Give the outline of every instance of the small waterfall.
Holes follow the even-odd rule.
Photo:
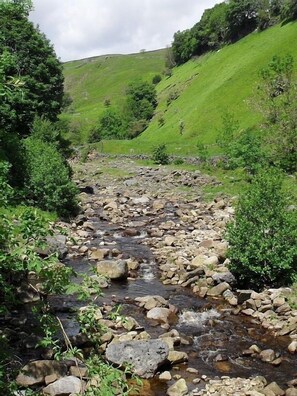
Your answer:
[[[199,328],[200,328],[204,327],[207,322],[212,319],[216,319],[220,317],[220,313],[217,310],[213,309],[209,309],[211,310],[201,312],[189,311],[184,311],[179,315],[179,319],[178,326],[184,326],[182,325],[189,326]]]
[[[156,278],[156,276],[153,272],[153,271],[155,268],[155,266],[153,262],[144,262],[142,263],[141,263],[138,274],[139,274],[139,278],[145,281],[145,282],[149,282]]]

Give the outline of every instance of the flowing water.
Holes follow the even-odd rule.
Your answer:
[[[280,386],[284,386],[287,381],[292,380],[297,373],[297,357],[287,354],[286,349],[289,342],[288,338],[275,338],[250,319],[240,315],[236,316],[232,314],[232,309],[221,301],[202,299],[193,294],[191,290],[177,286],[164,286],[159,280],[159,272],[153,255],[149,248],[142,242],[146,235],[141,233],[136,237],[127,237],[123,236],[121,227],[96,220],[96,227],[101,231],[96,233],[97,237],[92,242],[93,246],[102,246],[102,237],[108,246],[117,248],[128,256],[133,257],[141,262],[137,278],[118,283],[114,282],[109,289],[104,290],[104,296],[98,300],[98,305],[104,301],[108,304],[117,302],[122,305],[122,313],[134,317],[154,339],[164,332],[159,326],[155,326],[146,318],[145,314],[134,302],[134,298],[149,295],[159,295],[165,298],[179,309],[178,317],[172,328],[176,328],[187,345],[182,345],[175,349],[187,352],[189,359],[188,364],[181,364],[175,373],[180,373],[187,381],[190,390],[198,386],[192,385],[192,380],[197,376],[186,372],[186,367],[192,367],[198,369],[200,375],[205,375],[212,377],[226,375],[246,378],[257,375],[262,375],[269,381],[276,381]],[[281,355],[283,360],[279,368],[264,362],[257,358],[242,356],[242,351],[257,343],[261,350],[273,348],[277,355]],[[68,313],[66,309],[77,305],[76,301],[70,297],[57,302],[57,309],[65,312],[60,312],[60,316],[69,335],[75,335],[79,329],[72,315]],[[166,394],[167,385],[155,379],[151,381],[151,396],[160,396]],[[73,259],[67,263],[80,273],[91,271],[87,260]]]

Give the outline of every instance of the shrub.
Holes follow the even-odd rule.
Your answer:
[[[0,160],[0,192],[1,190],[0,199],[0,206],[4,206],[8,204],[13,195],[13,190],[8,181],[9,179],[9,171],[11,166],[8,162]]]
[[[207,147],[203,143],[199,142],[197,144],[197,148],[198,156],[199,160],[203,163],[206,163],[209,156],[209,153]]]
[[[126,127],[125,122],[121,113],[116,109],[111,108],[107,108],[104,112],[100,119],[98,124],[91,130],[88,141],[91,143],[97,142],[103,139],[122,139],[124,136]]]
[[[256,132],[250,129],[247,129],[240,133],[238,137],[229,145],[229,150],[227,154],[228,160],[228,166],[233,169],[240,167],[244,168],[247,173],[251,175],[255,174],[261,165],[263,165],[265,161],[265,155],[261,147],[261,139],[256,134]]]
[[[61,134],[69,131],[69,126],[66,120],[60,120],[54,123],[41,117],[35,117],[32,127],[31,132],[31,136],[35,139],[41,140],[47,143],[49,143],[56,147],[56,148],[65,158],[69,158],[73,152],[69,145],[71,145],[70,141],[64,138]]]
[[[26,153],[26,174],[25,189],[26,195],[34,204],[42,209],[52,211],[56,211],[59,215],[66,216],[76,211],[77,207],[77,203],[76,198],[77,188],[71,180],[71,170],[61,155],[53,145],[44,142],[40,140],[29,137],[24,142]]]
[[[159,164],[164,165],[169,164],[169,157],[166,151],[166,146],[165,144],[161,144],[153,149],[153,156],[152,158],[155,164]]]
[[[296,268],[297,262],[297,211],[290,212],[286,209],[287,201],[282,189],[282,175],[277,169],[263,170],[254,178],[249,190],[240,199],[235,212],[235,220],[228,225],[226,237],[230,245],[228,255],[231,261],[230,269],[237,278],[240,286],[245,287],[260,288],[264,286],[278,286],[288,284],[293,281],[297,274]]]
[[[156,85],[162,80],[162,78],[160,74],[157,74],[153,77],[152,82],[155,86]]]

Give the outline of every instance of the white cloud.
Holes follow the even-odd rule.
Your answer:
[[[34,0],[34,9],[29,18],[40,27],[53,44],[57,54],[63,61],[113,53],[130,53],[137,52],[142,49],[151,50],[161,48],[171,44],[174,32],[192,27],[200,18],[204,10],[221,1],[214,0],[78,0]]]

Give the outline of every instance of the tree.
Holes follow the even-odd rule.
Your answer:
[[[99,124],[94,127],[91,131],[89,138],[89,143],[97,142],[103,139],[121,139],[124,137],[125,127],[125,122],[123,119],[123,117],[118,110],[111,108],[107,108],[104,112],[102,116],[99,121]]]
[[[255,30],[257,26],[257,18],[258,4],[258,0],[230,0],[227,12],[226,18],[228,26],[228,39],[232,42],[236,41]]]
[[[141,80],[137,80],[129,84],[127,91],[127,107],[128,111],[133,119],[140,120],[150,120],[154,114],[154,110],[157,105],[157,96],[155,86],[151,83],[146,82]]]
[[[0,43],[0,53],[5,53],[9,54],[10,58],[5,67],[4,72],[4,76],[16,76],[22,80],[23,85],[22,94],[18,93],[5,97],[0,104],[0,128],[4,129],[10,132],[17,133],[22,136],[27,135],[33,122],[35,115],[41,116],[52,121],[55,121],[61,110],[63,102],[63,80],[62,67],[54,52],[53,48],[45,37],[28,19],[31,3],[27,1],[2,2],[0,4],[0,24],[1,28]]]
[[[174,40],[172,44],[172,50],[174,58],[175,63],[178,65],[182,64],[186,62],[194,55],[197,44],[197,40],[196,39],[193,35],[192,31],[188,29],[182,32],[179,31],[174,34]]]
[[[196,54],[198,55],[206,51],[218,48],[226,43],[226,37],[228,28],[226,19],[228,7],[229,7],[227,3],[223,2],[223,3],[215,5],[213,8],[205,10],[200,21],[192,28],[193,36],[196,38],[197,42]]]
[[[285,0],[282,5],[281,10],[281,15],[282,19],[287,20],[293,20],[297,19],[297,1],[295,0]]]
[[[291,55],[282,57],[274,56],[270,63],[260,73],[261,81],[258,88],[259,96],[259,107],[264,116],[264,130],[266,133],[266,140],[269,144],[271,161],[276,165],[278,165],[288,172],[295,172],[297,169],[297,84],[293,79],[293,71],[294,61]]]
[[[282,189],[282,175],[275,169],[263,169],[254,179],[249,188],[241,197],[236,208],[234,221],[228,225],[226,237],[229,243],[228,256],[231,260],[230,269],[237,278],[241,287],[261,288],[265,286],[281,286],[291,283],[296,278],[297,272],[297,211],[291,212],[287,210],[287,198]]]

